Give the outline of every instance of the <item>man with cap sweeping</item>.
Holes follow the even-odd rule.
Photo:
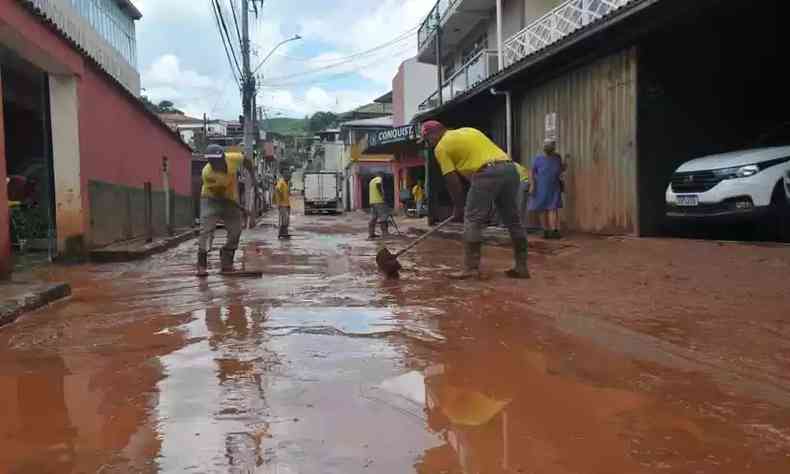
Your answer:
[[[197,276],[207,276],[209,240],[215,229],[218,221],[222,219],[227,233],[227,242],[220,251],[221,273],[230,273],[234,271],[233,264],[235,252],[237,250],[242,228],[242,209],[239,203],[238,181],[237,174],[243,165],[248,172],[253,173],[252,163],[244,158],[241,153],[226,153],[220,145],[208,145],[206,155],[209,162],[202,171],[201,212],[201,225],[199,237],[199,247],[197,269]]]
[[[515,266],[506,272],[507,277],[525,279],[530,277],[527,265],[527,238],[517,213],[516,198],[520,183],[519,174],[510,157],[478,129],[464,128],[448,131],[443,124],[437,121],[426,121],[421,128],[422,139],[433,149],[436,159],[447,184],[454,206],[454,216],[457,220],[464,219],[464,267],[462,271],[450,276],[457,279],[479,278],[483,230],[487,225],[492,203],[494,204],[504,224],[508,228],[512,241]],[[469,181],[470,187],[464,204],[464,180]]]

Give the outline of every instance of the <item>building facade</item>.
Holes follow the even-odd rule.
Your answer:
[[[0,155],[0,173],[19,177],[34,185],[35,192],[10,209],[5,192],[0,199],[0,258],[6,274],[10,265],[9,234],[14,233],[15,240],[45,241],[52,256],[81,255],[93,248],[147,233],[146,204],[151,202],[153,231],[160,233],[175,226],[190,224],[192,211],[190,191],[190,150],[179,136],[148,111],[138,97],[139,77],[135,67],[134,29],[127,23],[140,18],[139,14],[129,1],[104,2],[37,0],[5,0],[0,3],[0,93],[2,100]],[[121,22],[124,16],[127,39],[125,51],[117,27]],[[11,227],[12,216],[17,224],[22,217],[26,225]]]
[[[708,0],[685,2],[670,0],[454,0],[437,2],[419,31],[418,60],[440,66],[433,94],[422,104],[415,122],[437,118],[452,127],[475,126],[486,133],[516,160],[529,167],[547,137],[555,139],[567,163],[562,221],[568,229],[604,234],[663,235],[671,231],[666,220],[665,193],[677,165],[696,157],[737,150],[786,120],[787,93],[776,65],[781,63],[781,21],[789,7],[778,1],[750,4]],[[451,211],[437,168],[428,162],[429,180],[436,176],[430,197],[433,220],[438,220]]]

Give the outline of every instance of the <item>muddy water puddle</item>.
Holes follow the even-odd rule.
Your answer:
[[[378,244],[364,242],[364,222],[357,237],[329,228],[323,237],[304,230],[288,243],[252,236],[242,250],[246,265],[268,268],[263,279],[236,281],[213,277],[199,283],[188,278],[194,255],[189,245],[138,266],[100,269],[71,302],[45,311],[51,322],[24,322],[0,340],[7,345],[0,354],[0,473],[96,472],[293,473],[544,473],[548,474],[671,473],[786,473],[790,462],[790,420],[781,390],[765,390],[766,381],[727,380],[730,369],[722,362],[697,361],[697,355],[614,325],[588,322],[583,316],[534,314],[533,305],[502,291],[499,280],[449,284],[443,274],[458,263],[457,242],[432,241],[402,260],[407,270],[400,281],[383,281],[365,255],[374,255]],[[492,269],[504,261],[507,251],[492,250],[484,262]]]

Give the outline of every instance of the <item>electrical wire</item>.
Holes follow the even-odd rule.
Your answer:
[[[242,45],[242,51],[243,47],[242,37],[239,26],[238,18],[235,6],[234,0],[227,0],[230,5],[232,16],[236,31],[238,40],[240,45]]]
[[[367,50],[355,53],[344,57],[329,59],[325,61],[336,61],[330,64],[288,75],[273,77],[272,80],[290,79],[291,78],[312,74],[344,65],[355,61],[366,56],[376,53],[386,48],[394,46],[404,41],[416,36],[419,25],[410,29],[396,37],[386,42]],[[306,59],[306,61],[315,61],[310,59]]]
[[[358,73],[358,72],[379,62],[381,58],[377,57],[374,60],[361,64],[348,71],[347,71],[329,76],[320,76],[314,79],[306,79],[294,81],[276,82],[274,77],[270,81],[265,80],[263,82],[262,87],[267,88],[279,88],[286,87],[309,84],[322,84],[338,78],[344,77]],[[410,46],[392,53],[392,56],[399,56],[412,50],[412,46]],[[283,77],[290,77],[288,76],[280,76]]]
[[[232,47],[228,42],[222,28],[221,13],[217,9],[217,5],[216,0],[209,0],[215,20],[218,32],[225,51],[228,62],[236,84],[240,87],[241,85],[239,78],[241,71],[235,52]]]

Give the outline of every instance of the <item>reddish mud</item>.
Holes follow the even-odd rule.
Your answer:
[[[0,331],[0,473],[254,472],[267,473],[665,473],[787,473],[790,466],[789,300],[785,282],[790,259],[785,249],[650,240],[570,239],[562,252],[535,252],[531,259],[533,280],[513,282],[495,273],[510,263],[507,249],[486,248],[484,263],[489,278],[481,282],[450,282],[444,275],[460,261],[460,243],[433,239],[402,258],[401,280],[386,280],[376,272],[375,254],[382,244],[395,251],[408,239],[366,242],[364,216],[302,218],[295,214],[292,241],[277,241],[270,225],[246,233],[236,263],[265,271],[263,279],[193,278],[194,241],[138,264],[55,267],[49,277],[72,282],[74,297],[23,318]]]

